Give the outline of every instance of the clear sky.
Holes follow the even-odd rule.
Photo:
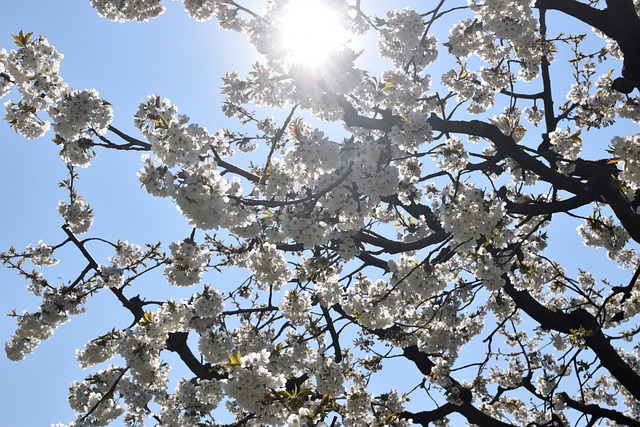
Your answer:
[[[114,106],[115,126],[136,136],[131,119],[139,103],[152,93],[167,97],[196,122],[213,130],[238,124],[225,119],[220,112],[220,76],[232,69],[244,73],[255,58],[243,36],[219,30],[214,21],[198,23],[187,17],[179,2],[166,2],[168,10],[164,15],[143,25],[135,23],[120,24],[101,19],[86,0],[23,0],[2,2],[0,18],[0,48],[12,49],[13,44],[10,34],[20,31],[45,34],[56,48],[65,55],[60,72],[71,88],[78,89],[94,88]],[[69,422],[74,418],[66,400],[67,386],[75,379],[81,380],[86,374],[77,367],[73,352],[88,340],[129,319],[113,319],[123,313],[104,298],[99,297],[89,305],[89,312],[58,328],[54,336],[19,364],[0,356],[0,411],[0,427],[42,426],[54,422]],[[51,133],[39,140],[28,142],[13,132],[6,123],[0,125],[0,251],[14,245],[19,250],[42,239],[50,245],[63,241],[62,222],[56,211],[57,202],[68,195],[56,183],[66,178],[66,168],[59,159],[57,147],[49,141]],[[190,230],[170,201],[152,198],[141,189],[136,177],[140,165],[138,153],[107,153],[100,149],[89,170],[80,170],[79,191],[94,208],[96,216],[90,235],[104,237],[112,240],[125,239],[139,244],[156,241],[161,229],[161,237],[166,243],[186,237]],[[3,296],[0,300],[0,314],[15,309],[35,310],[38,300],[29,296],[22,280],[11,271],[0,269],[0,284]],[[53,270],[61,282],[74,279],[78,265],[61,265]],[[15,328],[14,318],[2,316],[0,322],[0,340],[5,343]],[[582,247],[577,238],[573,237],[572,250],[580,260]],[[89,248],[105,261],[109,253],[101,254],[99,246]],[[75,255],[70,249],[60,255],[63,262]],[[153,292],[153,283],[146,283],[147,291]]]

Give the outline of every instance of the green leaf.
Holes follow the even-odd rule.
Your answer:
[[[147,325],[153,322],[153,313],[146,311],[145,311],[140,323],[143,325]]]
[[[27,43],[28,43],[30,38],[33,34],[33,32],[30,32],[25,35],[21,29],[18,35],[11,35],[14,40],[14,43],[19,47],[25,47]]]
[[[229,363],[227,363],[231,366],[240,366],[240,361],[241,355],[239,350],[238,349],[237,356],[235,356],[231,353],[228,353]]]

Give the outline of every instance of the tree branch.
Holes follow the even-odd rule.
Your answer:
[[[602,31],[611,37],[607,32],[607,28],[604,27],[605,17],[605,13],[601,10],[592,7],[586,4],[573,0],[537,0],[535,4],[535,8],[560,11]]]
[[[370,244],[382,248],[386,253],[393,254],[409,251],[419,250],[431,245],[443,242],[449,235],[443,230],[439,230],[439,231],[424,238],[413,241],[401,242],[388,239],[361,232],[358,236],[361,242]]]
[[[537,301],[526,290],[517,290],[506,276],[503,289],[513,300],[518,308],[522,310],[539,323],[543,329],[554,330],[567,334],[572,334],[578,331],[583,330],[585,344],[597,355],[601,363],[623,387],[627,389],[636,399],[640,401],[640,377],[622,358],[612,346],[601,330],[595,317],[582,308],[567,314],[549,309]]]
[[[569,397],[567,393],[563,392],[558,395],[568,406],[581,412],[592,415],[595,419],[606,418],[621,424],[636,427],[640,427],[640,422],[625,415],[617,411],[605,408],[602,408],[594,404],[588,404],[581,403]]]
[[[342,360],[342,352],[339,340],[339,336],[334,326],[333,321],[327,308],[320,304],[320,306],[326,321],[327,321],[327,327],[329,332],[332,339],[332,345],[334,348],[334,359],[336,363],[340,363]]]
[[[514,203],[510,201],[507,201],[507,209],[509,213],[533,215],[543,215],[561,212],[567,212],[576,209],[597,200],[597,195],[590,191],[586,191],[568,199],[551,202],[538,202],[534,201],[527,203]]]
[[[414,413],[407,411],[402,412],[398,414],[399,418],[407,419],[411,419],[413,423],[420,424],[426,427],[431,423],[440,419],[452,413],[456,412],[457,407],[448,401],[447,403],[433,410]]]
[[[520,165],[522,169],[528,170],[538,175],[541,179],[569,192],[576,194],[582,193],[586,186],[577,180],[565,175],[558,173],[540,161],[526,153],[522,149],[510,136],[503,134],[497,126],[477,120],[467,121],[454,121],[444,120],[433,114],[429,117],[429,122],[433,129],[445,133],[456,133],[477,136],[485,138],[493,142],[497,149],[502,154],[512,158]]]
[[[169,337],[166,342],[166,349],[177,353],[188,368],[200,379],[222,379],[226,378],[226,375],[220,373],[213,369],[210,364],[202,364],[195,356],[187,344],[188,332],[175,332],[169,334]]]

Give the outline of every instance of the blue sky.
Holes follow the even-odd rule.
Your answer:
[[[10,50],[13,46],[10,34],[20,31],[45,34],[56,48],[65,55],[60,73],[74,89],[94,88],[114,106],[115,126],[134,135],[132,117],[139,104],[152,92],[167,97],[196,122],[213,130],[222,127],[238,128],[237,124],[224,118],[220,111],[220,76],[232,68],[243,74],[255,58],[243,36],[219,30],[214,21],[198,23],[188,18],[179,2],[165,2],[169,10],[163,16],[143,25],[134,23],[120,24],[101,19],[86,0],[22,0],[3,3],[0,19],[0,46]],[[70,422],[74,416],[66,401],[67,386],[75,379],[81,380],[87,374],[78,368],[73,353],[89,339],[130,320],[117,318],[123,311],[113,304],[109,298],[99,296],[89,304],[89,312],[58,329],[53,337],[20,363],[12,363],[0,355],[2,426],[40,426],[55,422]],[[51,134],[39,140],[27,141],[14,133],[7,124],[0,124],[0,158],[4,160],[0,172],[0,250],[5,250],[12,244],[19,250],[41,239],[50,244],[63,241],[62,222],[56,211],[57,201],[67,196],[56,184],[66,178],[66,168],[59,159],[57,147],[49,141]],[[90,235],[103,237],[113,240],[124,239],[140,244],[162,238],[165,243],[186,237],[190,230],[170,201],[150,197],[141,189],[136,177],[140,165],[138,153],[111,153],[100,150],[89,169],[80,171],[79,191],[94,208],[96,216]],[[0,283],[4,297],[0,301],[0,314],[15,309],[35,310],[38,301],[27,293],[23,281],[11,271],[0,269]],[[80,264],[66,263],[75,256],[71,248],[61,253],[62,265],[53,268],[51,276],[71,281]],[[15,328],[14,319],[2,315],[0,322],[0,339],[4,344]],[[592,252],[586,252],[572,231],[560,239],[571,239],[574,258],[579,261]],[[109,254],[96,244],[89,249],[104,262]],[[142,284],[146,292],[160,292],[161,286],[149,280]],[[604,257],[597,256],[592,262],[604,261]]]

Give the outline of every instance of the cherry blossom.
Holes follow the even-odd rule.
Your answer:
[[[640,121],[639,82],[637,2],[574,2],[481,0],[385,6],[380,13],[372,2],[319,0],[313,4],[332,25],[291,21],[295,5],[287,0],[251,1],[183,0],[184,11],[197,22],[215,19],[221,28],[242,33],[254,48],[247,73],[230,70],[219,81],[225,125],[195,122],[167,98],[150,93],[133,114],[136,135],[129,135],[96,89],[73,90],[60,75],[61,55],[43,35],[13,34],[14,50],[0,49],[0,91],[8,124],[26,139],[41,138],[51,129],[69,176],[58,184],[69,198],[59,201],[61,240],[0,252],[3,265],[25,280],[27,291],[40,300],[35,310],[10,313],[17,326],[4,348],[9,360],[22,360],[73,316],[81,315],[95,296],[112,297],[128,319],[100,332],[76,352],[77,363],[88,373],[69,387],[69,405],[77,414],[72,426],[160,423],[164,425],[310,426],[511,425],[633,425],[640,416],[640,352],[638,348],[640,208],[640,138],[629,125]],[[79,195],[77,181],[96,155],[105,150],[142,152],[137,178],[147,194],[174,205],[191,231],[174,242],[137,244],[98,235],[92,207]],[[165,12],[162,0],[91,0],[99,16],[115,21],[147,21]],[[78,275],[61,283],[43,267],[69,263],[73,250]],[[165,295],[145,295],[145,280],[167,285]],[[322,36],[301,45],[293,43],[297,33],[312,29]],[[567,232],[582,242],[588,257],[568,246]],[[587,35],[564,21],[595,27]]]

